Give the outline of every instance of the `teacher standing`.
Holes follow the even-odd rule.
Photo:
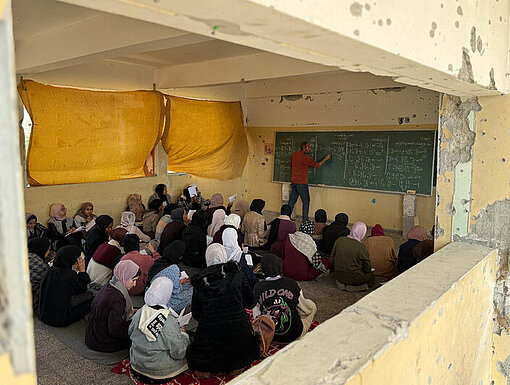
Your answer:
[[[330,154],[326,155],[320,162],[317,162],[308,155],[311,150],[311,146],[309,142],[304,142],[300,145],[301,150],[294,153],[290,160],[289,165],[292,169],[291,188],[289,203],[292,211],[299,196],[302,201],[302,213],[303,221],[307,221],[308,217],[310,198],[308,186],[308,175],[309,167],[317,168],[323,165],[328,160],[332,157]]]

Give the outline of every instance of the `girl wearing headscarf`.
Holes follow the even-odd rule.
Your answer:
[[[189,368],[185,359],[186,351],[190,342],[187,333],[180,328],[176,313],[168,307],[173,292],[172,281],[164,277],[160,277],[153,282],[145,294],[145,304],[134,316],[128,330],[131,339],[130,358],[131,372],[138,381],[147,384],[162,384],[170,382],[173,378]]]
[[[230,215],[231,212],[232,202],[229,202],[226,208],[225,208],[224,204],[224,200],[222,195],[218,193],[214,193],[210,199],[210,204],[206,211],[208,215],[208,226],[212,223],[213,219],[213,216],[216,211],[222,209],[226,214],[224,215]]]
[[[334,261],[335,269],[335,277],[337,281],[344,285],[355,286],[365,285],[373,280],[373,274],[371,271],[370,257],[367,248],[361,243],[366,233],[366,225],[362,222],[355,222],[352,227],[351,233],[346,237],[339,237],[335,242],[331,256]],[[368,289],[368,285],[363,287],[363,289]]]
[[[26,212],[26,216],[27,232],[27,239],[29,240],[33,238],[43,237],[48,238],[51,236],[47,228],[41,224],[37,222],[37,218],[34,214]]]
[[[434,241],[432,240],[426,239],[417,244],[413,249],[413,254],[418,262],[422,262],[421,261],[429,256],[434,253]]]
[[[190,185],[183,189],[183,194],[179,197],[178,206],[185,209],[188,213],[191,210],[205,210],[209,207],[210,202],[202,197],[201,193],[196,185]],[[190,187],[195,187],[198,194],[191,197],[189,190]]]
[[[77,211],[74,218],[74,224],[76,228],[83,227],[81,226],[86,226],[97,217],[93,213],[93,204],[90,202],[84,202]]]
[[[89,262],[87,266],[87,272],[89,275],[93,284],[103,286],[108,283],[112,275],[112,272],[120,256],[124,251],[121,245],[125,236],[127,233],[125,229],[119,228],[112,231],[108,240],[99,246]]]
[[[222,244],[223,242],[222,238],[224,230],[228,228],[234,229],[237,233],[237,241],[239,246],[242,247],[243,237],[241,232],[239,228],[241,224],[241,219],[239,215],[235,214],[229,214],[225,219],[224,223],[213,236],[213,243],[218,243]]]
[[[162,217],[164,208],[163,201],[159,199],[153,199],[149,205],[149,209],[143,215],[143,232],[149,235],[150,238],[154,238],[157,225],[161,217]]]
[[[394,243],[392,238],[385,235],[382,227],[380,224],[376,224],[372,229],[369,237],[365,239],[363,243],[366,247],[370,256],[371,267],[375,269],[373,273],[375,278],[382,282],[390,280],[391,279],[398,275],[397,260],[396,254],[394,248]]]
[[[236,214],[243,220],[245,214],[250,210],[249,208],[250,206],[248,202],[244,200],[238,200],[240,201],[236,201],[234,212]]]
[[[47,238],[39,237],[28,240],[28,256],[30,279],[32,291],[32,302],[34,313],[37,313],[38,309],[40,283],[43,276],[49,267],[46,260],[51,250],[51,241]]]
[[[208,228],[207,232],[210,237],[214,237],[214,236],[223,224],[224,225],[226,215],[224,210],[220,208],[220,209],[214,211],[213,215],[212,216],[212,221]]]
[[[171,212],[178,207],[176,203],[173,203],[166,205],[163,211],[163,215],[158,222],[156,226],[155,234],[154,239],[158,240],[158,242],[161,238],[161,235],[163,231],[168,224],[172,222]]]
[[[241,229],[244,235],[244,243],[251,248],[266,249],[267,245],[268,229],[263,214],[263,210],[265,205],[265,201],[261,199],[254,199],[250,206],[250,211],[245,214],[243,220]]]
[[[411,228],[407,234],[407,241],[400,246],[398,256],[398,268],[401,273],[407,270],[419,262],[413,254],[413,248],[421,242],[427,239],[427,232],[423,226],[418,225]]]
[[[172,297],[168,306],[178,313],[187,306],[191,304],[193,290],[190,284],[189,278],[181,279],[181,273],[177,263],[181,260],[185,250],[185,242],[178,240],[167,246],[161,258],[154,263],[149,272],[146,290],[150,287],[152,281],[160,277],[166,277],[172,281],[173,287]]]
[[[113,218],[108,215],[101,215],[95,219],[95,224],[89,232],[86,239],[84,248],[85,250],[84,255],[85,253],[86,261],[87,265],[97,249],[101,244],[108,241],[108,237],[112,230],[113,222]]]
[[[66,245],[73,245],[81,248],[81,234],[75,233],[75,229],[74,221],[66,216],[67,211],[64,205],[60,203],[53,203],[50,208],[50,215],[51,217],[48,222],[48,226],[50,233],[50,238],[54,243],[56,250]]]
[[[128,206],[126,210],[131,212],[135,214],[135,222],[141,222],[143,218],[143,215],[145,211],[145,207],[143,204],[142,200],[142,196],[139,194],[130,194],[128,198]]]
[[[160,254],[164,252],[165,248],[174,241],[182,239],[182,234],[188,220],[186,211],[182,208],[176,208],[171,211],[171,222],[167,224],[162,232],[158,248],[158,251]]]
[[[153,255],[145,255],[140,253],[139,248],[139,238],[134,234],[128,234],[124,237],[123,246],[125,254],[122,256],[121,261],[130,260],[137,264],[141,271],[141,275],[137,281],[137,285],[129,290],[129,295],[139,295],[143,293],[146,285],[149,271],[155,261],[161,257],[159,253],[154,250],[153,246],[149,243],[146,248],[146,250]]]
[[[171,202],[171,197],[168,193],[168,189],[166,185],[164,184],[158,184],[155,188],[155,192],[150,196],[148,202],[149,206],[154,199],[160,199],[163,203],[165,206],[170,204]]]
[[[292,221],[290,217],[292,210],[289,204],[284,204],[281,208],[281,215],[268,224],[270,228],[268,239],[268,244],[270,247],[270,252],[278,256],[278,257],[282,257],[284,244],[286,239],[288,235],[296,232],[296,224]]]
[[[227,254],[227,260],[236,262],[245,275],[249,282],[253,286],[258,281],[251,268],[247,265],[246,257],[242,250],[238,244],[237,239],[237,232],[231,228],[227,228],[223,233],[222,242]],[[255,265],[255,255],[251,255],[252,261]]]
[[[115,266],[112,279],[100,290],[92,301],[90,317],[87,322],[85,337],[85,344],[92,350],[103,352],[114,352],[126,349],[132,344],[128,334],[128,329],[131,318],[134,312],[131,298],[128,292],[132,287],[136,286],[138,277],[141,273],[139,268],[133,261],[121,261]]]
[[[339,237],[345,237],[349,235],[350,231],[347,226],[349,221],[348,215],[344,213],[340,213],[335,216],[335,221],[330,224],[323,229],[323,239],[321,245],[321,251],[330,256],[334,245],[336,241]]]
[[[260,354],[259,345],[260,337],[254,333],[245,308],[251,308],[253,303],[252,287],[235,262],[226,262],[227,256],[222,245],[213,244],[208,247],[206,255],[208,267],[203,271],[192,278],[193,291],[192,310],[193,318],[199,321],[194,340],[187,350],[186,356],[189,368],[196,371],[199,377],[208,377],[213,373],[238,371],[251,364]]]
[[[46,272],[41,281],[40,289],[39,316],[40,320],[46,324],[52,326],[61,327],[70,325],[89,313],[92,300],[92,294],[87,291],[87,287],[90,282],[90,278],[85,271],[85,259],[79,247],[69,245],[63,247],[57,251],[53,264]],[[77,274],[73,269],[75,266],[79,272]]]
[[[270,316],[275,323],[275,328],[274,341],[282,343],[289,343],[301,337],[307,332],[313,321],[317,308],[314,302],[305,298],[297,282],[290,278],[281,276],[282,268],[282,260],[278,257],[272,254],[266,254],[262,262],[262,271],[266,277],[265,281],[257,282],[254,288],[254,297],[253,318],[260,314]]]
[[[133,234],[137,235],[141,242],[146,243],[150,241],[150,237],[143,233],[135,224],[136,217],[133,212],[126,211],[122,213],[121,218],[121,224],[116,228],[123,228],[127,230],[128,234]]]
[[[282,257],[283,257],[283,271],[286,276],[293,279],[302,281],[313,280],[323,273],[327,273],[330,266],[329,261],[325,258],[323,259],[312,237],[314,230],[314,224],[310,221],[304,221],[301,225],[298,231],[288,236],[285,241]]]
[[[206,231],[207,227],[207,213],[202,210],[198,210],[193,216],[188,226],[183,230],[182,239],[186,244],[186,250],[183,259],[183,263],[188,266],[195,267],[205,267],[205,253],[207,246],[207,235]]]

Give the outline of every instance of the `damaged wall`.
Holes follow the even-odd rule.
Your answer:
[[[366,74],[339,73],[341,74],[251,82],[246,85],[248,112],[247,122],[250,146],[249,167],[247,178],[250,198],[260,197],[266,200],[268,210],[279,211],[281,203],[281,183],[272,183],[273,155],[265,153],[266,147],[273,145],[276,131],[376,130],[436,129],[437,122],[438,93],[411,86],[402,86],[389,79]],[[349,214],[350,222],[365,221],[369,227],[379,222],[385,229],[400,230],[402,225],[402,195],[396,194],[322,187],[310,187],[311,202],[310,215],[317,209],[324,208],[331,220],[336,213],[344,211]],[[418,196],[417,203],[420,224],[430,229],[434,222],[434,196],[426,197]],[[295,215],[301,215],[301,200],[295,207]]]

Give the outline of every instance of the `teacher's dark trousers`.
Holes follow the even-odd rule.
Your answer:
[[[302,212],[303,222],[308,220],[309,206],[310,202],[310,198],[308,184],[297,184],[291,183],[291,190],[289,202],[292,212],[299,196],[302,201]]]

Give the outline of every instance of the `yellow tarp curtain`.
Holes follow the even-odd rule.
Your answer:
[[[241,104],[237,102],[218,102],[191,100],[167,95],[170,105],[170,118],[169,129],[165,131],[161,142],[168,155],[168,170],[176,172],[186,172],[200,177],[220,179],[231,179],[241,176],[248,156],[248,145],[244,128]]]
[[[31,117],[33,124],[27,161],[28,180],[30,185],[48,185],[116,180],[143,176],[148,174],[144,169],[145,162],[163,134],[165,117],[165,102],[164,95],[155,91],[112,92],[106,91],[93,91],[44,85],[36,82],[23,80],[18,86],[19,93]]]

